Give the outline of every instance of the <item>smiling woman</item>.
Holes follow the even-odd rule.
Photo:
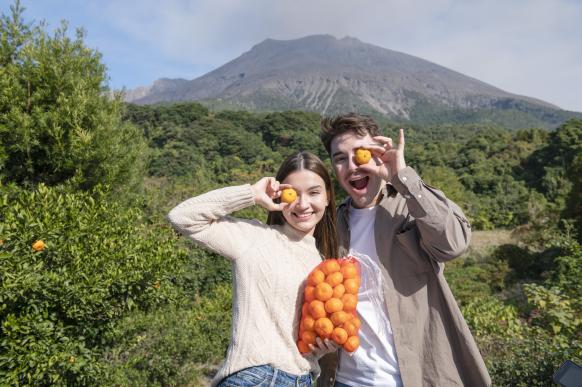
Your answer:
[[[301,152],[288,157],[281,166],[276,177],[264,177],[252,185],[225,187],[187,200],[175,207],[169,214],[169,219],[175,228],[195,242],[231,260],[234,280],[232,335],[225,362],[213,380],[212,385],[238,385],[244,382],[259,384],[266,381],[275,386],[290,381],[301,386],[311,386],[311,374],[317,371],[317,358],[338,348],[329,341],[321,342],[309,356],[303,356],[296,347],[301,299],[307,275],[325,257],[337,257],[338,248],[335,226],[334,194],[329,174],[321,160],[311,153]],[[228,214],[257,203],[269,211],[267,225],[258,221],[234,218]],[[292,187],[298,195],[292,203],[280,203],[282,191]],[[255,332],[251,336],[245,332]]]

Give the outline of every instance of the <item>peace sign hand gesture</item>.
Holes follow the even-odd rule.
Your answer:
[[[404,131],[401,127],[399,131],[399,138],[398,145],[394,148],[392,138],[381,136],[372,137],[377,143],[368,146],[365,148],[370,150],[379,162],[374,167],[372,163],[361,165],[360,168],[364,169],[377,174],[385,181],[387,182],[401,170],[406,167],[404,156],[404,147],[405,143],[404,136]]]

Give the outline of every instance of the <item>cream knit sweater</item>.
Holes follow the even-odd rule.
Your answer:
[[[313,268],[322,261],[314,240],[312,236],[301,236],[291,226],[269,226],[258,221],[233,218],[227,214],[254,205],[254,194],[249,184],[215,190],[186,200],[170,211],[168,218],[175,228],[198,244],[231,260],[233,273],[233,312],[231,338],[225,360],[212,382],[213,387],[227,376],[248,367],[267,364],[292,374],[299,375],[317,370],[317,363],[300,355],[296,345],[300,314],[306,277]]]

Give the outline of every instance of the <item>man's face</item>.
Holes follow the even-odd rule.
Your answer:
[[[359,208],[371,207],[375,205],[383,183],[379,176],[362,169],[355,162],[355,152],[357,148],[369,146],[375,142],[369,134],[363,137],[358,136],[354,131],[349,131],[335,137],[331,143],[331,154],[332,164],[337,178],[340,184],[352,199],[354,207]],[[375,162],[372,159],[370,163]]]

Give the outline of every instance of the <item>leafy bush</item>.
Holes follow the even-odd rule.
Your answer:
[[[178,299],[181,291],[173,284],[175,276],[180,275],[188,254],[175,246],[176,237],[169,227],[145,223],[138,210],[124,208],[117,204],[104,201],[105,191],[69,193],[59,188],[50,188],[40,185],[34,192],[0,185],[0,320],[2,333],[0,341],[0,378],[12,384],[76,384],[94,381],[101,372],[96,360],[101,349],[108,344],[104,338],[118,320],[134,309],[146,310],[151,307]],[[42,240],[46,246],[37,252],[31,247],[36,240]]]
[[[84,46],[84,33],[78,29],[75,39],[69,38],[66,22],[51,35],[46,32],[46,24],[32,25],[24,23],[21,17],[23,10],[18,1],[11,7],[12,15],[0,15],[0,180],[25,185],[34,185],[41,182],[50,185],[68,183],[75,187],[87,189],[101,183],[117,188],[122,186],[128,191],[140,184],[143,174],[144,156],[147,152],[141,131],[134,126],[121,121],[121,107],[120,96],[111,97],[106,86],[106,68],[101,62],[101,54]]]
[[[115,346],[105,353],[102,362],[109,375],[106,384],[117,385],[137,385],[160,386],[190,385],[213,371],[212,367],[223,358],[230,336],[232,297],[230,285],[220,285],[194,303],[177,306],[168,306],[154,312],[147,313],[139,312],[133,314],[119,323],[115,332]]]

